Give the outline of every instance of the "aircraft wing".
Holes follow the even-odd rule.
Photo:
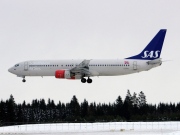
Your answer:
[[[90,71],[89,68],[89,64],[91,60],[83,60],[80,64],[70,70],[71,73],[75,75],[81,75],[82,77],[89,76],[94,76],[99,74],[94,71]]]
[[[84,60],[77,66],[79,67],[88,68],[89,62],[90,64],[90,60]]]
[[[70,72],[74,74],[75,75],[89,76],[90,76],[89,68],[88,64],[89,66],[90,60],[83,60],[80,64],[70,70]]]

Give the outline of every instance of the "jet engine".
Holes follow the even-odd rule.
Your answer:
[[[69,70],[59,70],[55,71],[55,77],[58,78],[72,79],[76,79],[72,76],[71,75],[71,74]]]

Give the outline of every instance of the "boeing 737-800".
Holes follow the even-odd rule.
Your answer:
[[[89,77],[98,76],[112,76],[125,75],[139,72],[143,71],[147,71],[162,64],[161,58],[160,57],[163,44],[166,32],[166,29],[161,29],[150,42],[140,54],[130,57],[123,59],[116,59],[112,60],[108,59],[94,59],[86,60],[88,59],[80,60],[33,60],[21,62],[8,69],[8,71],[18,76],[23,78],[22,82],[26,82],[25,77],[28,76],[53,76],[59,79],[81,79],[82,84],[83,83],[92,83],[92,79]]]

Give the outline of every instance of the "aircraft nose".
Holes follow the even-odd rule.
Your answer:
[[[12,68],[9,68],[8,70],[11,74],[12,72]]]

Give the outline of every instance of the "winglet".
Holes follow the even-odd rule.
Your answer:
[[[130,57],[126,58],[127,59],[138,59],[147,60],[151,60],[158,59],[160,57],[163,44],[166,33],[167,30],[165,29],[161,29],[156,35],[145,48],[140,54]]]

